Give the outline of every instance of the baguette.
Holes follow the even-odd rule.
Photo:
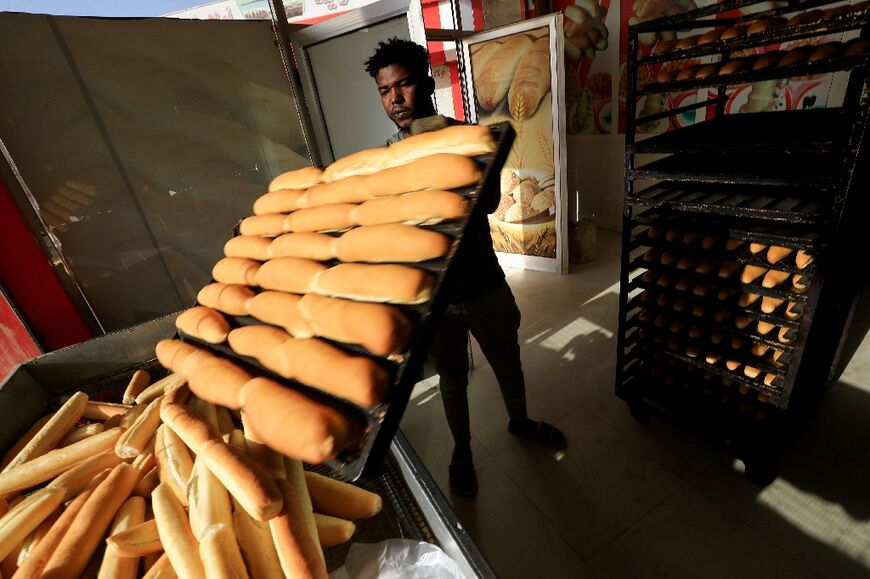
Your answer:
[[[105,421],[115,416],[122,416],[128,413],[134,407],[128,404],[123,404],[92,401],[88,401],[82,414],[82,418],[93,420]]]
[[[0,473],[0,496],[5,496],[17,492],[46,481],[65,471],[92,456],[113,448],[117,440],[124,430],[120,428],[114,428],[63,448],[53,450],[24,464]]]
[[[492,111],[504,98],[508,92],[519,64],[534,45],[527,35],[515,35],[503,42],[499,49],[481,69],[479,79],[475,86],[477,100],[483,110]]]
[[[824,16],[824,12],[818,9],[814,9],[806,12],[802,12],[791,17],[787,22],[787,26],[794,26],[806,24],[821,20]]]
[[[187,401],[187,406],[189,410],[209,424],[215,429],[218,429],[219,425],[217,414],[217,410],[215,405],[201,398],[193,396]],[[215,358],[215,360],[221,360],[221,358]],[[198,370],[203,368],[202,364]]]
[[[48,533],[53,525],[56,523],[63,511],[62,505],[50,513],[40,524],[36,529],[28,535],[18,548],[17,556],[14,560],[19,568],[34,551],[40,542]],[[7,556],[7,560],[11,563],[12,556],[16,553],[14,553]]]
[[[283,213],[288,213],[304,207],[300,202],[306,193],[306,189],[278,189],[267,193],[258,198],[253,205],[253,211],[255,215]]]
[[[829,42],[819,46],[809,55],[807,62],[810,63],[818,62],[839,56],[845,51],[845,45],[840,42]]]
[[[245,450],[250,457],[259,465],[268,476],[274,479],[282,478],[286,477],[283,457],[278,453],[267,446],[262,439],[251,426],[250,421],[243,414],[242,421],[245,446]]]
[[[153,437],[160,423],[160,406],[163,398],[158,398],[150,403],[132,426],[122,434],[115,446],[115,453],[123,459],[136,458],[146,449],[148,443]]]
[[[242,391],[241,402],[251,426],[265,443],[278,452],[314,464],[319,464],[334,457],[342,450],[350,446],[355,438],[348,420],[338,411],[315,402],[306,396],[266,378],[255,378],[247,383]],[[293,437],[285,435],[287,424],[293,424]]]
[[[748,26],[749,25],[739,24],[728,28],[724,30],[720,38],[722,40],[726,40],[747,34]]]
[[[162,484],[166,484],[176,495],[182,504],[187,505],[187,487],[193,467],[193,462],[188,450],[173,429],[166,424],[161,424],[156,433],[155,455],[157,460],[159,477]]]
[[[262,326],[247,326],[232,331],[229,338],[230,347],[238,354],[256,358],[261,364],[285,378],[296,380],[368,408],[374,407],[381,401],[390,381],[389,374],[372,360],[361,356],[352,356],[322,341],[315,339],[296,339],[280,329]]]
[[[109,545],[106,549],[97,579],[134,579],[137,575],[139,563],[138,558],[121,556],[117,550],[111,547],[111,540],[119,534],[138,525],[144,521],[146,506],[145,499],[135,496],[128,499],[119,510],[110,528],[108,541]]]
[[[402,304],[422,304],[429,300],[435,281],[430,274],[422,270],[399,265],[340,264],[322,272],[313,280],[312,291],[320,295],[369,301]]]
[[[151,493],[160,482],[160,476],[159,467],[155,466],[139,479],[133,489],[132,494],[141,497],[149,497]]]
[[[337,241],[335,237],[326,234],[313,232],[299,232],[297,233],[287,233],[276,238],[271,242],[270,253],[272,258],[287,257],[303,258],[322,261],[335,258],[335,245]]]
[[[149,403],[161,395],[170,391],[182,385],[184,381],[183,377],[175,374],[171,374],[156,382],[147,388],[136,397],[136,404],[141,405]]]
[[[230,315],[239,316],[247,314],[247,301],[255,295],[253,291],[245,285],[231,285],[215,283],[204,286],[197,295],[197,300],[201,305],[212,308]]]
[[[714,76],[719,72],[720,66],[717,62],[713,64],[705,65],[698,69],[695,75],[695,79],[704,79],[709,77]]]
[[[33,438],[51,419],[54,415],[45,415],[36,420],[32,426],[26,431],[6,453],[3,458],[0,468],[0,473],[4,469]]]
[[[164,552],[148,569],[142,579],[174,579],[178,577],[167,555]]]
[[[765,275],[762,281],[762,286],[766,288],[773,288],[779,285],[789,277],[789,272],[774,269],[770,269]]]
[[[58,443],[57,447],[60,448],[64,447],[104,431],[105,427],[103,423],[90,423],[83,426],[76,428],[71,431]]]
[[[136,397],[146,388],[150,385],[151,381],[150,374],[144,370],[137,370],[133,375],[125,390],[122,399],[123,404],[132,405],[135,401]]]
[[[681,39],[678,39],[674,46],[674,50],[684,50],[692,47],[696,45],[699,39],[699,36],[689,36]]]
[[[122,461],[111,449],[90,457],[62,474],[52,481],[49,486],[65,489],[64,502],[76,496],[85,489],[98,474],[114,467]]]
[[[323,170],[316,167],[305,167],[305,168],[283,173],[271,181],[268,187],[269,192],[275,191],[281,189],[306,189],[313,186],[322,181],[323,175]]]
[[[491,154],[495,149],[495,143],[491,132],[487,127],[478,125],[457,125],[434,131],[408,137],[386,148],[361,151],[338,160],[325,170],[323,180],[328,183],[356,175],[370,175],[384,169],[398,167],[431,155],[447,153],[473,157],[473,156]],[[505,94],[509,86],[504,86]]]
[[[45,567],[44,578],[76,578],[82,573],[120,507],[128,498],[138,477],[138,471],[128,464],[122,463],[113,468],[109,475],[94,491],[87,500],[63,537]]]
[[[294,293],[305,293],[310,291],[316,277],[328,268],[324,265],[313,260],[293,257],[283,257],[272,259],[264,264],[257,273],[253,283],[265,289],[270,289]]]
[[[471,56],[471,65],[474,84],[477,85],[482,69],[490,58],[497,52],[501,45],[499,42],[492,41],[475,48]],[[573,5],[565,9],[566,18],[565,25],[565,33],[566,37],[574,36],[572,25],[576,21],[569,19],[568,15],[575,16],[575,20],[577,20],[586,14]],[[575,15],[579,12],[579,16]]]
[[[207,527],[199,544],[199,554],[206,572],[206,577],[218,579],[248,579],[248,573],[231,526],[229,527],[223,524],[214,524]]]
[[[780,307],[784,301],[783,299],[769,296],[765,296],[762,298],[761,311],[767,314],[772,314],[776,309]]]
[[[718,41],[725,30],[724,28],[715,28],[699,36],[697,39],[696,45],[703,45],[712,43]]]
[[[229,360],[217,357],[213,357],[201,363],[191,376],[190,381],[190,388],[198,396],[207,402],[235,409],[238,405],[239,392],[244,384],[251,379],[251,375],[246,372]]]
[[[165,483],[161,483],[152,494],[152,504],[159,536],[167,556],[173,568],[181,579],[192,579],[205,578],[205,571],[198,555],[198,545],[191,531],[185,511],[174,492]]]
[[[777,65],[782,67],[805,63],[815,49],[815,46],[800,46],[795,48],[794,48],[787,51]]]
[[[260,321],[283,328],[294,337],[303,338],[313,337],[315,334],[309,323],[300,311],[299,304],[301,299],[298,295],[275,291],[263,291],[249,302],[249,314]]]
[[[176,320],[176,328],[188,335],[213,344],[218,344],[225,341],[230,328],[229,324],[221,314],[213,309],[202,306],[196,306],[181,313]]]
[[[321,554],[315,545],[306,527],[305,520],[295,492],[287,480],[277,480],[283,498],[284,508],[282,513],[269,521],[269,526],[280,563],[286,577],[301,578],[327,578],[327,571]]]
[[[194,463],[193,472],[188,489],[189,516],[192,532],[197,540],[202,541],[206,530],[209,526],[221,524],[232,528],[232,505],[227,491],[206,466],[205,461],[198,458]]]
[[[251,285],[256,285],[256,276],[260,266],[259,262],[249,259],[233,257],[228,257],[222,259],[217,262],[212,271],[212,275],[216,282],[226,284]]]
[[[414,192],[402,195],[380,198],[368,201],[360,205],[353,211],[352,218],[357,225],[374,225],[396,223],[431,225],[447,220],[457,219],[465,216],[468,210],[468,201],[460,195],[452,192],[431,190]]]
[[[752,23],[747,30],[746,34],[754,34],[763,32],[787,25],[788,19],[782,16],[774,16],[770,17],[761,18]]]
[[[82,392],[75,392],[51,418],[4,468],[2,472],[7,472],[54,449],[57,445],[75,426],[81,417],[88,402],[88,396]]]
[[[224,244],[224,255],[228,257],[237,257],[250,259],[260,261],[266,261],[271,257],[270,252],[271,239],[264,237],[245,235],[242,235],[232,238]]]
[[[49,531],[31,552],[27,558],[12,575],[13,579],[38,579],[43,577],[43,570],[63,537],[65,536],[84,505],[89,499],[94,490],[108,477],[109,471],[104,471],[96,476],[83,491],[72,500]]]
[[[380,496],[359,487],[333,479],[307,470],[305,476],[311,498],[315,512],[350,520],[354,520],[373,517],[381,511],[383,504]]]
[[[747,58],[734,58],[727,61],[722,65],[718,72],[719,75],[728,75],[746,71],[751,69],[755,59],[746,57]]]
[[[517,66],[515,73],[511,82],[508,94],[509,109],[513,118],[518,121],[532,117],[538,109],[541,102],[550,89],[551,76],[550,69],[550,41],[548,36],[543,36],[534,42]]]
[[[753,65],[752,69],[753,71],[764,70],[778,65],[782,59],[785,53],[778,50],[763,53]]]
[[[794,250],[791,248],[780,246],[772,245],[768,250],[767,255],[767,259],[769,263],[774,264],[789,256]]]
[[[233,419],[233,417],[227,407],[217,406],[216,408],[218,419],[219,432],[224,440],[226,442],[228,434],[236,428]],[[235,403],[238,404],[238,396]]]
[[[357,207],[357,204],[342,203],[302,209],[288,215],[284,218],[282,227],[283,231],[298,232],[320,232],[341,231],[351,228],[354,224],[352,217],[354,211]]]
[[[748,284],[753,282],[761,276],[766,274],[769,270],[763,267],[751,265],[746,265],[743,270],[740,281],[743,283]]]
[[[445,153],[427,156],[403,166],[386,169],[372,175],[351,177],[334,182],[318,185],[306,192],[304,205],[312,207],[336,203],[361,203],[375,198],[419,191],[424,189],[443,190],[451,190],[477,184],[482,176],[480,166],[472,159],[459,155]]]
[[[314,517],[313,508],[304,474],[304,468],[301,462],[297,459],[284,458],[282,461],[282,468],[283,474],[281,478],[285,478],[295,493],[300,509],[305,519],[306,527],[318,553],[322,556],[322,549],[317,529],[317,524]]]
[[[281,511],[283,499],[279,490],[274,481],[268,477],[264,471],[243,452],[219,440],[213,441],[205,447],[200,455],[209,469],[252,518],[257,520],[266,521],[275,517]]]
[[[283,572],[271,536],[268,524],[255,521],[241,508],[236,508],[233,514],[234,526],[239,545],[246,561],[252,579],[270,579],[283,576]]]
[[[351,230],[339,237],[336,246],[336,257],[343,262],[367,262],[371,263],[388,262],[412,263],[436,259],[445,256],[450,248],[451,243],[448,237],[440,233],[409,225],[397,224],[386,224],[360,227]]]
[[[64,496],[64,489],[55,487],[48,487],[39,490],[25,498],[0,519],[0,559],[4,559],[60,505]]]
[[[797,251],[795,258],[795,262],[796,266],[800,269],[804,269],[810,265],[815,258],[804,250],[802,249]]]
[[[167,401],[161,410],[161,416],[165,426],[169,427],[184,443],[192,451],[197,454],[201,453],[207,445],[213,441],[222,440],[216,428],[198,416],[189,409],[183,405]]]
[[[317,531],[320,543],[323,547],[330,548],[348,542],[352,537],[355,532],[356,527],[353,522],[323,514],[318,513],[314,513]]]
[[[394,307],[381,304],[362,303],[343,299],[326,297],[315,294],[307,294],[302,297],[297,306],[301,316],[307,323],[311,332],[319,336],[343,342],[359,344],[378,356],[392,356],[403,352],[409,343],[414,326],[401,311]]]
[[[107,543],[110,547],[106,552],[113,552],[122,557],[133,558],[141,557],[145,555],[162,551],[163,547],[159,534],[156,519],[145,520],[143,507],[143,518],[136,524],[130,526],[107,538]]]
[[[249,216],[242,220],[239,227],[239,232],[244,236],[275,236],[279,235],[285,231],[285,215],[281,213],[268,214]]]

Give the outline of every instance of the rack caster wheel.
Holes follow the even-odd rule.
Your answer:
[[[772,483],[778,476],[778,469],[772,461],[768,460],[761,460],[757,459],[753,460],[744,461],[745,469],[745,475],[748,480],[753,483],[762,486],[766,486]]]
[[[647,423],[650,419],[650,411],[647,405],[641,401],[634,401],[632,402],[628,402],[629,411],[632,417],[637,421],[641,423]]]

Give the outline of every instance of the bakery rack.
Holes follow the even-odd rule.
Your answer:
[[[429,300],[421,305],[396,305],[416,327],[408,350],[398,359],[376,356],[359,346],[325,339],[330,344],[353,355],[367,356],[387,370],[393,378],[383,402],[373,409],[366,409],[296,381],[286,379],[259,363],[256,359],[238,355],[226,344],[212,344],[179,331],[175,334],[181,340],[230,360],[254,374],[268,377],[289,388],[299,390],[319,402],[336,408],[357,426],[359,444],[340,453],[338,457],[324,463],[331,476],[353,481],[360,477],[371,478],[378,476],[415,384],[420,380],[427,354],[446,306],[445,295],[442,289],[451,272],[450,265],[462,242],[464,230],[472,219],[481,219],[485,206],[480,203],[481,198],[499,193],[501,169],[510,151],[515,135],[511,124],[506,122],[489,126],[496,141],[496,151],[491,155],[475,159],[483,168],[483,179],[479,185],[456,191],[469,199],[469,212],[463,220],[422,226],[439,232],[453,239],[450,251],[444,258],[420,263],[406,263],[402,265],[424,269],[438,279]],[[264,323],[251,317],[224,315],[231,328]],[[338,261],[325,263],[333,265]]]
[[[760,18],[799,14],[831,3],[817,0],[777,3],[777,8],[755,0],[728,0],[688,12],[631,26],[628,40],[625,182],[616,390],[638,420],[646,420],[651,410],[729,447],[745,463],[747,477],[763,484],[775,479],[779,454],[797,418],[831,378],[860,281],[855,265],[865,244],[857,218],[866,208],[867,148],[863,141],[870,108],[870,52],[846,55],[842,49],[833,57],[725,74],[717,72],[723,64],[752,50],[783,42],[853,31],[866,41],[870,24],[870,7],[865,3],[827,11],[824,18],[774,28],[721,40],[641,56],[639,35],[665,31],[698,35],[713,28],[750,25]],[[725,114],[728,91],[736,85],[830,72],[849,74],[842,102],[824,109]],[[678,81],[670,75],[641,79],[640,68],[693,58],[714,64],[704,79],[688,74]],[[640,97],[706,87],[694,103],[638,117]],[[638,127],[694,110],[707,111],[708,120],[646,138],[638,138]],[[751,14],[733,17],[737,8],[761,9]],[[787,256],[767,255],[771,245]]]

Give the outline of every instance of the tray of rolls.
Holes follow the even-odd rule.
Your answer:
[[[269,447],[310,464],[323,464],[337,477],[354,480],[365,472],[375,473],[386,453],[415,383],[420,377],[427,352],[445,305],[443,289],[468,222],[479,217],[481,197],[498,193],[500,171],[515,135],[508,122],[490,127],[457,126],[410,137],[391,146],[353,154],[324,169],[308,168],[277,176],[224,248],[225,256],[213,267],[213,281],[198,293],[198,305],[178,316],[176,339],[160,341],[155,352],[162,364],[187,380],[193,392],[211,403],[243,410]]]

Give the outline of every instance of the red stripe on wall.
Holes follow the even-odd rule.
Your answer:
[[[472,0],[473,27],[475,31],[483,30],[485,26],[484,18],[483,5],[483,0]]]
[[[0,183],[0,247],[16,249],[12,251],[0,251],[0,276],[7,290],[36,336],[46,350],[53,350],[83,341],[92,337],[50,266],[44,254],[5,188]]]

